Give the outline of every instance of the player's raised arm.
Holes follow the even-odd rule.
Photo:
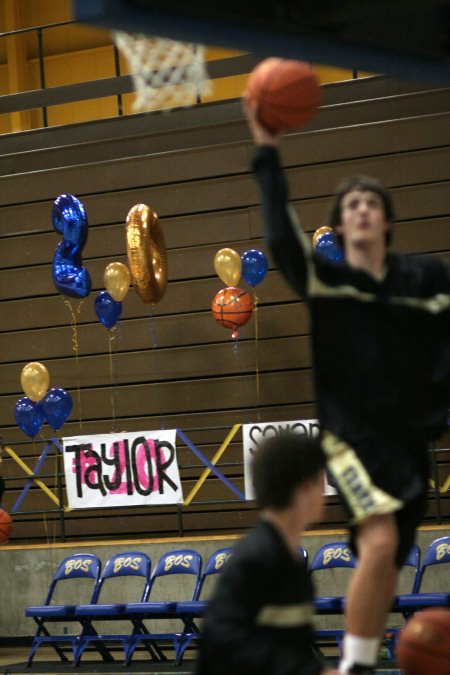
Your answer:
[[[278,150],[280,134],[270,132],[261,125],[257,118],[256,106],[247,100],[243,105],[256,146],[256,150],[253,161],[253,170],[261,191],[262,210],[266,240],[277,264],[289,282],[303,297],[307,297],[307,287],[308,269],[312,262],[312,250],[310,242],[300,227],[293,209],[288,200],[288,191],[287,184],[280,165]]]

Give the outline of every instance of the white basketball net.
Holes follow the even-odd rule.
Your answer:
[[[136,98],[133,104],[133,111],[144,111],[191,106],[211,92],[211,87],[204,61],[204,46],[170,40],[164,38],[150,37],[140,34],[131,34],[123,32],[115,32],[114,38],[117,45],[127,60],[136,91]]]

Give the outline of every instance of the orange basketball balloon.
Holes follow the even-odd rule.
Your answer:
[[[319,83],[314,73],[308,64],[300,61],[277,58],[267,58],[255,67],[249,78],[245,95],[250,102],[256,103],[257,109],[257,116],[262,125],[270,131],[274,132],[302,127],[317,113],[321,98],[321,92]]]
[[[9,538],[11,532],[12,526],[12,520],[9,514],[4,510],[0,508],[0,543],[5,543]]]
[[[228,287],[218,292],[214,298],[212,304],[212,311],[214,319],[221,325],[227,328],[235,330],[239,327],[245,325],[249,320],[252,314],[253,308],[253,301],[251,295],[246,291],[236,287]]]

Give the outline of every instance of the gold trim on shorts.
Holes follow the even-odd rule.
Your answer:
[[[322,446],[327,457],[327,465],[337,484],[340,492],[346,500],[353,515],[351,524],[356,524],[370,516],[396,512],[404,506],[403,502],[391,496],[373,483],[369,474],[351,446],[330,432],[324,431],[322,439]]]

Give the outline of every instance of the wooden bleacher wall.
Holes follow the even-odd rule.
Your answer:
[[[94,316],[93,299],[103,287],[103,270],[110,261],[125,261],[124,220],[129,209],[138,202],[148,203],[158,212],[168,247],[169,287],[150,320],[149,310],[131,289],[126,299],[116,342],[116,399],[119,430],[180,428],[211,458],[234,423],[255,422],[259,411],[262,422],[315,417],[314,394],[305,305],[297,299],[274,267],[259,288],[260,403],[256,402],[254,320],[240,331],[239,356],[235,358],[229,332],[215,323],[210,312],[211,299],[223,285],[215,275],[212,262],[217,249],[230,245],[240,253],[249,248],[266,248],[262,240],[257,188],[248,169],[253,148],[237,100],[169,114],[139,115],[0,137],[0,434],[31,468],[42,448],[42,442],[30,443],[14,423],[13,408],[21,394],[20,373],[25,362],[42,360],[50,371],[51,385],[71,390],[76,408],[62,432],[66,436],[79,434],[76,369],[68,309],[52,284],[51,261],[59,239],[50,222],[51,203],[62,191],[77,194],[87,209],[90,230],[82,257],[93,278],[93,291],[80,311],[78,331],[83,434],[111,431],[111,391],[107,332]],[[311,233],[324,222],[336,183],[348,174],[361,173],[378,176],[392,191],[398,214],[393,249],[450,258],[449,123],[448,90],[419,88],[378,77],[325,85],[322,112],[304,132],[286,136],[281,150],[290,185],[290,195],[306,229]],[[210,476],[193,505],[179,511],[176,507],[90,510],[66,513],[64,520],[67,540],[79,539],[178,535],[181,521],[185,535],[240,532],[255,520],[254,505],[237,502],[220,481]],[[57,540],[60,514],[39,487],[32,487],[22,507],[30,514],[16,515],[12,543]],[[7,457],[1,471],[8,480],[3,506],[10,509],[24,485],[24,472]],[[238,436],[225,453],[221,469],[243,489],[242,447]],[[179,444],[178,457],[185,496],[203,469],[187,447]],[[336,498],[329,498],[323,525],[341,525],[345,518]],[[443,485],[450,470],[450,453],[439,454],[439,479]],[[46,484],[55,488],[55,459],[45,464]],[[442,517],[450,517],[450,498],[441,496]],[[436,518],[436,499],[430,494],[429,520]],[[439,445],[449,448],[449,434]]]

